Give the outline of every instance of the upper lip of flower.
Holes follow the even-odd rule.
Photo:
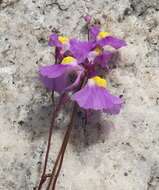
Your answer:
[[[78,61],[80,63],[84,62],[87,57],[89,53],[92,49],[94,47],[94,43],[93,43],[89,41],[82,41],[75,39],[71,39],[70,42],[70,51],[72,54]]]
[[[101,31],[99,27],[98,26],[94,26],[90,28],[90,32],[91,40],[94,41],[94,45],[97,46],[97,45],[102,47],[106,45],[109,45],[116,49],[118,49],[124,46],[126,46],[126,42],[125,41],[118,38],[114,37],[108,32]]]

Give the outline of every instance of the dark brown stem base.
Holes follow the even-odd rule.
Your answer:
[[[59,152],[55,162],[55,164],[52,170],[50,179],[49,180],[48,186],[47,186],[46,190],[49,190],[52,184],[52,190],[55,190],[57,179],[59,175],[62,165],[64,157],[64,156],[66,149],[69,139],[73,126],[75,116],[77,108],[77,106],[75,103],[73,109],[71,117],[71,119],[66,132],[64,138],[64,139]]]
[[[43,184],[46,180],[47,179],[46,175],[46,171],[48,159],[50,149],[51,143],[52,134],[54,126],[54,123],[60,109],[63,102],[63,99],[65,95],[63,94],[60,98],[59,102],[56,108],[53,112],[52,120],[51,123],[49,131],[48,141],[46,153],[45,158],[43,170],[40,181],[38,188],[38,190],[41,190]]]

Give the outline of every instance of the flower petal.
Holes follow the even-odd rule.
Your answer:
[[[78,77],[78,73],[83,73],[83,68],[80,66],[78,65],[74,66],[76,65],[65,64],[67,65],[60,64],[56,64],[54,65],[53,65],[41,67],[39,71],[40,79],[44,85],[44,86],[50,90],[54,90],[60,93],[64,91],[66,90],[64,89],[69,89],[69,85],[70,86],[72,87],[72,86],[75,81],[75,77]],[[73,87],[76,85],[76,86],[78,85],[77,83],[81,81],[79,79]]]
[[[69,65],[55,64],[56,65],[52,65],[40,67],[39,71],[40,75],[44,76],[45,77],[52,78],[56,78],[63,74],[69,67],[73,67]]]
[[[126,46],[126,42],[124,40],[116,38],[117,37],[110,36],[108,36],[104,38],[98,41],[97,40],[97,44],[103,47],[103,46],[108,45],[112,46],[113,48],[118,49],[124,46]]]
[[[62,75],[56,78],[50,78],[40,75],[40,79],[41,81],[44,85],[44,86],[50,90],[56,91],[60,93],[64,91],[64,89],[66,89],[70,84],[68,80],[67,79],[67,75],[65,74],[63,75]]]
[[[62,47],[62,45],[59,41],[58,39],[58,35],[54,33],[50,35],[48,45],[50,46],[54,46],[60,48]]]
[[[119,113],[120,109],[121,109],[122,101],[119,97],[114,96],[109,93],[109,91],[104,88],[94,85],[90,86],[91,85],[86,84],[86,86],[79,91],[74,94],[72,98],[74,100],[79,104],[79,106],[85,109],[100,110],[111,114],[115,114]]]
[[[75,39],[71,39],[73,40],[70,40],[70,50],[75,58],[80,62],[83,62],[86,58],[88,54],[91,50],[93,46],[93,43],[92,42],[80,41]]]
[[[100,65],[104,68],[106,68],[108,64],[108,63],[110,60],[113,54],[112,52],[108,51],[104,51],[103,53],[95,58],[94,63]]]
[[[90,28],[89,33],[91,41],[92,40],[96,40],[96,38],[98,34],[100,31],[100,27],[98,26],[93,26],[91,27]]]

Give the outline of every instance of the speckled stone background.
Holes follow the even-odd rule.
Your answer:
[[[108,79],[110,82],[109,87],[114,94],[120,95],[122,94],[125,101],[125,105],[122,111],[118,116],[112,117],[103,115],[101,123],[93,123],[85,129],[79,127],[74,129],[66,154],[65,159],[58,183],[57,190],[159,190],[159,71],[159,0],[31,0],[0,0],[0,190],[31,190],[35,189],[39,179],[41,164],[45,150],[48,130],[51,117],[51,100],[50,95],[42,86],[38,80],[37,75],[38,66],[53,63],[53,49],[48,47],[47,43],[48,35],[53,31],[60,31],[61,34],[70,35],[81,38],[85,38],[84,23],[82,16],[88,13],[101,21],[103,27],[117,36],[125,39],[128,43],[128,47],[121,49],[118,69],[112,71]],[[65,112],[61,112],[58,121],[58,126],[54,132],[54,143],[49,160],[50,166],[54,161],[54,156],[57,152],[65,129],[64,126],[68,120],[68,116]]]

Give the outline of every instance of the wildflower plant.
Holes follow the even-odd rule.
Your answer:
[[[75,38],[69,38],[65,36],[59,36],[54,33],[50,35],[49,40],[48,46],[55,47],[55,63],[51,65],[45,66],[40,67],[39,72],[40,79],[44,86],[52,92],[52,93],[57,92],[59,95],[59,101],[54,108],[52,120],[50,128],[48,142],[43,171],[39,185],[38,190],[42,188],[43,183],[48,179],[48,184],[46,190],[55,189],[56,183],[61,167],[63,160],[64,155],[68,141],[73,125],[76,116],[77,110],[84,110],[87,118],[87,113],[91,110],[100,111],[104,112],[108,114],[117,114],[120,112],[123,102],[121,98],[112,94],[109,90],[107,86],[107,80],[101,74],[104,70],[108,75],[111,67],[111,60],[115,50],[126,46],[126,42],[123,40],[113,36],[110,33],[102,31],[99,25],[92,24],[92,18],[89,16],[84,17],[87,24],[88,32],[88,40],[79,40]],[[46,171],[51,141],[52,134],[54,123],[59,111],[63,105],[68,103],[68,102],[72,101],[73,105],[73,109],[71,117],[70,122],[66,131],[62,145],[58,155],[51,173],[47,175]],[[114,49],[113,51],[108,50],[107,47],[110,47]]]

